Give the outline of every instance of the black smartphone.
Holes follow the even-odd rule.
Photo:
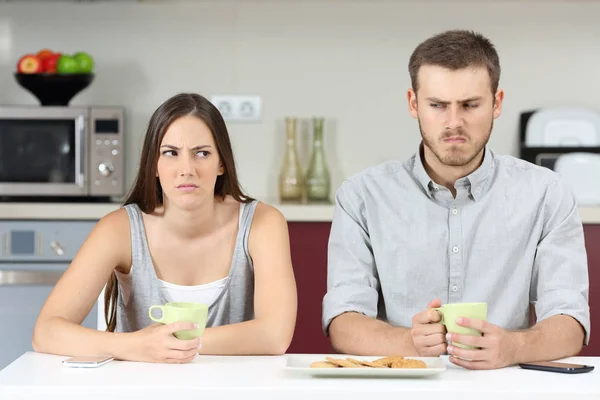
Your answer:
[[[557,362],[537,362],[533,363],[522,363],[518,365],[524,369],[538,370],[543,371],[573,374],[589,372],[593,370],[594,366],[585,365],[581,364],[577,364]]]

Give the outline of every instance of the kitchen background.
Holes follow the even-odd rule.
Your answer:
[[[13,74],[19,56],[47,47],[65,52],[86,51],[94,57],[96,78],[92,84],[73,99],[71,105],[123,105],[126,112],[126,181],[129,186],[136,171],[141,144],[150,115],[159,104],[178,91],[196,91],[208,97],[217,94],[259,95],[263,102],[262,120],[253,123],[228,123],[243,187],[253,196],[268,200],[277,198],[277,177],[282,161],[285,133],[284,116],[291,115],[306,119],[314,115],[325,117],[325,146],[334,190],[345,177],[389,158],[408,158],[416,149],[420,139],[417,124],[407,111],[406,90],[410,85],[407,69],[408,58],[416,45],[430,35],[449,28],[470,28],[486,34],[498,47],[502,67],[501,85],[506,91],[503,115],[498,119],[489,145],[499,153],[518,154],[518,116],[521,111],[548,106],[571,106],[598,107],[600,56],[600,1],[442,1],[304,1],[296,0],[158,1],[60,2],[0,1],[0,104],[39,104],[35,98],[16,83]],[[304,165],[308,165],[310,148],[307,123],[300,126],[299,152]]]
[[[302,119],[298,129],[300,157],[304,168],[308,166],[312,140],[308,119],[315,116],[325,117],[324,138],[333,191],[346,177],[390,158],[407,159],[417,150],[420,139],[417,123],[407,112],[406,90],[410,85],[406,64],[415,46],[428,37],[445,29],[468,28],[482,32],[496,44],[502,64],[501,86],[506,92],[502,116],[496,121],[490,143],[495,152],[519,156],[519,123],[522,112],[548,107],[581,107],[600,112],[600,23],[600,0],[581,1],[523,0],[418,1],[396,0],[298,0],[144,1],[125,0],[58,1],[0,0],[0,105],[40,105],[37,99],[15,82],[16,63],[22,55],[46,48],[65,53],[85,51],[95,58],[94,81],[71,101],[70,106],[117,105],[125,108],[125,181],[128,188],[134,179],[146,126],[153,111],[166,99],[179,92],[198,92],[210,98],[214,95],[259,95],[263,106],[259,121],[228,122],[241,182],[250,195],[278,206],[288,221],[292,257],[298,290],[298,321],[289,353],[329,353],[329,344],[321,329],[321,302],[326,289],[327,245],[333,206],[288,206],[277,204],[279,172],[284,158],[286,115]],[[98,219],[117,208],[120,204],[18,203],[0,200],[0,328],[0,369],[29,349],[33,324],[46,297]],[[589,265],[592,326],[599,320],[600,299],[595,295],[600,289],[600,194],[595,192],[595,201],[581,208]],[[89,312],[85,325],[102,329],[102,305]],[[597,182],[584,188],[596,187],[600,168],[581,167],[576,175]],[[593,338],[582,354],[600,356],[600,344]],[[18,176],[12,163],[5,161],[5,170]],[[109,142],[97,139],[89,145]],[[44,107],[31,107],[34,114]]]

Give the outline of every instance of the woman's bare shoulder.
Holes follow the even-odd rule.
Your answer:
[[[253,218],[252,228],[262,231],[266,230],[268,231],[280,229],[283,225],[287,227],[287,221],[279,209],[266,203],[258,201],[256,207]]]
[[[120,269],[129,267],[131,258],[131,245],[129,217],[127,211],[123,207],[102,217],[96,225],[89,236],[88,240],[95,248],[92,250],[99,251],[107,251],[111,252],[118,262]]]
[[[117,210],[111,212],[102,217],[99,221],[97,225],[101,230],[106,230],[111,231],[117,234],[124,230],[129,233],[129,217],[127,211],[123,206]]]

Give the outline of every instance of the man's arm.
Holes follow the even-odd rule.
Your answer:
[[[571,191],[562,180],[558,179],[547,191],[547,200],[544,208],[545,224],[541,239],[538,244],[532,277],[530,301],[534,304],[538,325],[554,316],[565,315],[554,320],[568,321],[555,326],[561,331],[552,332],[543,326],[530,331],[532,335],[555,335],[556,345],[546,351],[558,356],[563,357],[576,354],[584,344],[589,343],[590,326],[588,264],[582,224],[574,197]],[[584,336],[580,337],[583,328]],[[559,353],[553,353],[562,349]]]
[[[367,348],[374,341],[384,342],[386,340],[374,340],[372,328],[374,324],[389,335],[391,327],[383,322],[377,320],[379,292],[380,287],[366,219],[363,200],[358,188],[353,182],[346,180],[337,191],[335,198],[336,203],[328,245],[328,263],[327,292],[323,300],[323,331],[330,336],[331,343],[337,351],[345,353],[363,354],[368,353]]]
[[[413,343],[409,328],[394,327],[382,321],[353,312],[349,312],[336,317],[331,324],[329,328],[329,333],[334,350],[338,353],[360,355],[379,355],[384,356],[397,355],[414,356],[418,355]]]
[[[572,317],[565,315],[556,315],[538,323],[533,327],[527,330],[520,332],[515,332],[517,343],[521,344],[515,358],[514,363],[521,363],[550,360],[558,359],[578,354],[581,350],[585,335],[583,327]]]
[[[380,355],[427,356],[436,357],[446,352],[445,327],[440,324],[441,314],[431,308],[441,307],[441,300],[435,299],[428,304],[427,309],[415,315],[412,319],[412,328],[393,327],[386,323],[357,313],[345,313],[335,318],[330,326],[330,334],[335,351],[342,353],[361,355]]]
[[[458,325],[475,329],[482,332],[483,336],[472,336],[457,334],[448,334],[450,342],[474,346],[480,349],[473,350],[452,346],[448,346],[448,352],[451,356],[450,361],[465,368],[474,369],[494,369],[521,363],[554,360],[577,354],[581,348],[584,337],[584,331],[580,324],[570,316],[562,315],[556,315],[538,323],[532,328],[522,331],[509,331],[485,321],[463,318],[459,318]]]

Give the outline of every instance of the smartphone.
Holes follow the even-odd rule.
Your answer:
[[[537,362],[533,363],[522,363],[518,365],[524,369],[538,370],[543,371],[573,374],[589,372],[593,370],[594,366],[585,365],[581,364],[577,364],[557,362]]]
[[[109,356],[75,356],[62,361],[62,364],[67,367],[84,368],[95,368],[104,365],[113,360],[113,358]]]

